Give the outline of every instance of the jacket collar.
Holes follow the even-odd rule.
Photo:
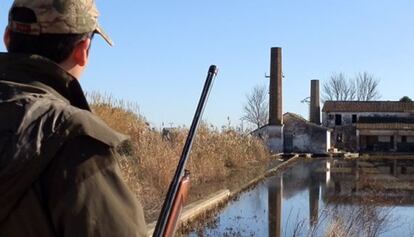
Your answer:
[[[77,79],[68,73],[57,64],[50,60],[41,56],[35,55],[30,55],[6,53],[0,53],[0,80],[4,80],[34,85],[35,86],[40,87],[57,96],[63,99],[70,104],[81,109],[90,111],[90,108],[83,91]]]

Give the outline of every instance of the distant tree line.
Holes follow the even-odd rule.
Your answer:
[[[344,73],[336,73],[332,74],[328,81],[323,83],[322,92],[322,99],[325,101],[331,100],[336,101],[371,101],[380,99],[381,96],[379,90],[379,79],[375,78],[372,74],[365,72],[361,73],[358,73],[355,77],[351,78],[347,78]]]

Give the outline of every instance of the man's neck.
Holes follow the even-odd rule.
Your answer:
[[[59,64],[66,72],[67,72],[72,75],[72,76],[78,80],[80,80],[81,75],[84,69],[84,67],[80,67],[79,65],[74,65],[73,63],[66,61],[63,62]]]

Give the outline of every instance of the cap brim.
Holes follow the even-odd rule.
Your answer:
[[[110,46],[114,46],[114,44],[110,37],[106,34],[102,28],[98,25],[96,29],[95,28],[95,32],[99,34]]]

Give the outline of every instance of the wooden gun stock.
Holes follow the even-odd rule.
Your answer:
[[[189,177],[189,172],[185,168],[196,132],[198,126],[201,119],[212,84],[214,79],[217,74],[217,67],[212,64],[209,69],[205,84],[190,128],[182,153],[174,176],[167,193],[161,212],[154,230],[153,237],[171,237],[174,235],[177,223],[184,204],[188,196],[190,180]]]
[[[187,202],[188,194],[189,196],[190,182],[190,176],[188,171],[186,169],[186,174],[185,174],[180,182],[180,184],[177,193],[177,197],[175,201],[172,206],[171,213],[167,221],[166,229],[165,230],[164,237],[169,237],[173,236],[176,230],[178,220],[180,216],[185,203]]]

